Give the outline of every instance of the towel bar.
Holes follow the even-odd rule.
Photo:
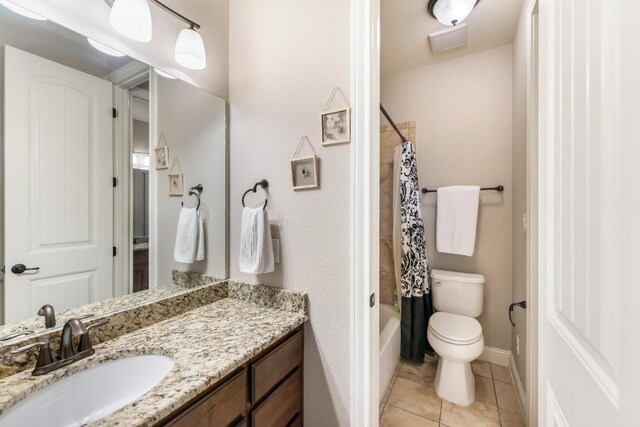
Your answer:
[[[504,186],[500,185],[493,187],[485,187],[479,189],[482,191],[495,191],[500,192],[504,191]],[[430,190],[426,188],[422,188],[421,191],[424,194],[437,192],[437,188],[436,190]]]

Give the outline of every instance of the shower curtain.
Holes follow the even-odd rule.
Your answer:
[[[394,249],[399,260],[396,264],[396,279],[400,287],[401,303],[401,356],[406,359],[422,363],[426,352],[434,352],[426,338],[428,322],[433,311],[429,287],[425,232],[420,207],[420,190],[418,182],[416,157],[414,145],[404,141],[396,153],[394,164]]]

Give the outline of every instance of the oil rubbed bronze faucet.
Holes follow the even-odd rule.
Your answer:
[[[59,355],[54,359],[51,354],[49,343],[45,341],[39,342],[35,342],[11,351],[12,355],[24,352],[36,347],[40,348],[37,362],[32,374],[35,376],[49,373],[61,367],[66,366],[93,355],[95,351],[92,345],[89,334],[89,330],[95,327],[105,325],[109,321],[104,321],[96,323],[87,327],[81,320],[74,318],[66,322],[62,331]],[[79,344],[76,350],[73,345],[73,337],[79,337]]]

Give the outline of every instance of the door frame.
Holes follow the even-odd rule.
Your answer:
[[[527,112],[527,216],[528,220],[526,242],[527,249],[526,272],[526,298],[528,306],[526,320],[527,342],[526,383],[526,404],[525,416],[527,425],[532,426],[538,425],[538,292],[538,153],[539,115],[543,113],[539,98],[538,70],[539,64],[539,0],[531,0],[527,6]]]
[[[116,248],[116,254],[113,261],[114,297],[132,293],[133,273],[133,246],[131,240],[133,223],[132,202],[132,189],[133,183],[131,166],[132,150],[132,136],[131,115],[132,97],[131,90],[149,78],[151,71],[149,66],[140,62],[133,61],[111,73],[105,78],[113,83],[113,104],[118,113],[113,123],[114,147],[113,176],[117,179],[117,184],[114,189],[114,218],[113,243]]]
[[[351,289],[351,392],[350,425],[377,427],[379,420],[378,388],[379,342],[379,276],[379,120],[379,67],[379,28],[380,0],[351,0],[351,74],[352,130],[353,134],[350,150],[351,159],[350,254],[352,268],[350,281]],[[370,307],[370,297],[374,297],[374,304]]]

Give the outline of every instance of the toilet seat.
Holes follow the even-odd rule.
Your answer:
[[[430,317],[428,328],[438,339],[451,344],[460,345],[468,345],[476,343],[483,339],[481,324],[475,318],[449,313],[441,312],[437,312]]]

